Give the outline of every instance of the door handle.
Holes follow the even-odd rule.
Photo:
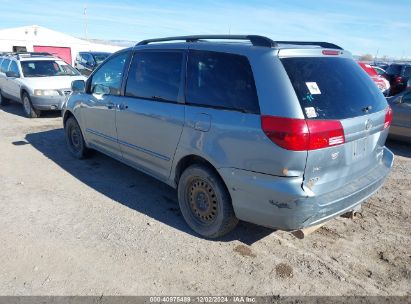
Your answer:
[[[112,109],[116,106],[115,105],[114,103],[107,103],[107,105],[106,105],[108,109]]]

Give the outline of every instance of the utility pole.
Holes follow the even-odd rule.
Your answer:
[[[87,22],[87,5],[85,5],[84,8],[84,28],[85,40],[89,41],[88,40],[88,35],[87,31],[88,33]]]
[[[378,60],[379,48],[378,48],[374,59],[374,63]]]

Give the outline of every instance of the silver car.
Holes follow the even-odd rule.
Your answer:
[[[289,231],[315,226],[341,214],[355,209],[382,185],[393,164],[393,154],[384,146],[392,117],[392,112],[382,94],[367,75],[351,57],[350,53],[333,44],[322,42],[296,42],[276,41],[260,36],[185,36],[142,41],[134,47],[117,52],[91,74],[87,81],[75,81],[72,86],[73,94],[63,109],[63,120],[68,150],[79,159],[87,156],[90,149],[98,150],[154,177],[177,189],[180,209],[188,225],[200,235],[210,238],[218,237],[232,230],[240,220],[278,229]]]
[[[39,117],[42,110],[61,110],[63,104],[66,98],[71,92],[71,83],[75,80],[85,80],[86,78],[68,64],[60,59],[46,53],[24,53],[20,54],[11,54],[0,57],[0,105],[5,105],[10,100],[18,102],[23,105],[24,112],[27,117],[32,118]]]
[[[390,138],[411,142],[411,89],[410,89],[391,97],[388,97],[387,100],[392,108],[393,112],[393,119],[389,134]]]

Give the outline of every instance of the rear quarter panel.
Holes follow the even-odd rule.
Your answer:
[[[277,146],[271,142],[261,129],[260,115],[242,113],[234,111],[220,110],[190,106],[186,106],[186,121],[175,158],[177,162],[185,156],[190,155],[197,155],[202,157],[209,161],[216,168],[235,168],[279,176],[302,176],[304,169],[307,155],[306,151],[296,152],[288,151]],[[201,131],[196,129],[197,118],[199,113],[203,113],[209,115],[211,123],[208,131]]]

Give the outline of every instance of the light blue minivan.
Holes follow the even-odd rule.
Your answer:
[[[74,81],[72,86],[73,93],[62,110],[67,147],[76,158],[86,158],[90,149],[98,150],[162,181],[177,189],[180,208],[186,222],[195,231],[206,238],[215,238],[230,232],[240,220],[282,230],[291,231],[313,226],[354,209],[381,187],[393,164],[393,154],[384,146],[393,114],[384,97],[368,76],[351,57],[350,53],[331,43],[317,42],[274,41],[262,36],[227,36],[214,35],[163,38],[142,41],[134,47],[117,52],[103,62],[90,76],[87,81]]]

